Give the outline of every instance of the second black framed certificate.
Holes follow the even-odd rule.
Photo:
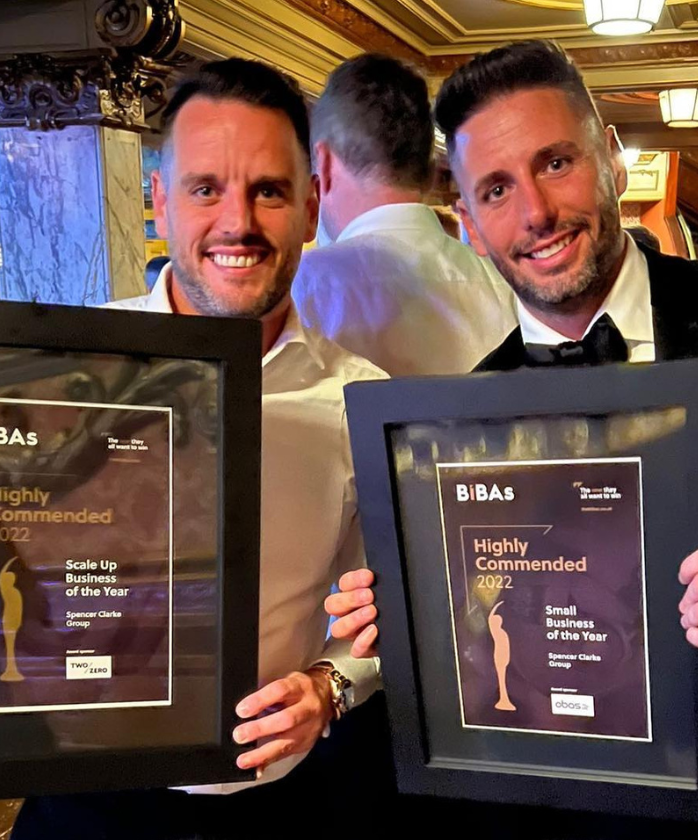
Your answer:
[[[677,607],[683,591],[676,577],[681,559],[697,547],[695,453],[698,448],[698,362],[686,361],[655,365],[632,365],[560,370],[527,370],[507,373],[352,384],[345,389],[368,562],[378,573],[376,596],[379,612],[380,650],[399,786],[404,792],[676,818],[698,816],[695,651],[685,640]]]

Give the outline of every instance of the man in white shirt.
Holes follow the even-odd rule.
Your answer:
[[[355,702],[365,700],[378,684],[377,663],[361,663],[342,653],[342,643],[325,643],[327,624],[322,601],[343,571],[363,563],[343,394],[347,381],[380,378],[384,373],[300,324],[289,294],[303,245],[314,237],[318,203],[310,174],[309,132],[305,102],[295,83],[262,63],[233,59],[208,65],[180,84],[164,114],[165,137],[161,170],[153,176],[153,201],[159,234],[168,239],[172,261],[164,267],[150,296],[114,303],[119,308],[171,313],[259,317],[263,328],[263,399],[259,690],[240,701],[235,711],[242,720],[231,734],[239,744],[260,741],[238,759],[238,766],[258,770],[257,790],[238,792],[249,785],[211,785],[184,793],[176,791],[31,800],[21,815],[13,836],[21,838],[184,837],[239,836],[235,824],[251,809],[260,821],[291,804],[308,808],[322,792],[322,778],[289,772],[303,759],[329,724]],[[236,792],[233,798],[200,795]]]
[[[320,190],[322,227],[333,243],[304,253],[292,292],[303,321],[350,350],[362,355],[393,375],[446,374],[468,372],[516,323],[511,293],[488,260],[481,260],[471,248],[446,235],[435,213],[422,202],[432,180],[433,125],[426,83],[417,72],[396,58],[367,53],[344,63],[330,75],[326,88],[312,110],[311,124],[314,160]]]

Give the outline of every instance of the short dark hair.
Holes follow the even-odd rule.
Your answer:
[[[237,58],[205,63],[195,72],[184,77],[177,86],[163,113],[162,126],[165,146],[169,137],[176,115],[189,100],[196,96],[217,100],[232,100],[283,112],[290,120],[310,166],[310,135],[307,105],[298,83],[289,76],[262,62]]]
[[[330,74],[325,89],[311,112],[311,130],[313,143],[326,141],[347,167],[356,174],[375,173],[379,178],[401,186],[423,189],[429,187],[432,171],[433,125],[427,85],[422,75],[405,62],[378,53],[367,53],[344,62]]]
[[[445,135],[449,154],[453,151],[454,138],[459,126],[494,99],[521,90],[536,88],[556,88],[565,92],[582,113],[593,115],[601,126],[601,121],[590,94],[576,65],[560,46],[551,41],[532,40],[519,42],[478,55],[469,63],[456,70],[443,84],[438,94],[435,107],[436,122]]]

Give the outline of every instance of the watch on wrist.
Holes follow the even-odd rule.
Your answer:
[[[338,720],[345,714],[352,709],[355,703],[355,696],[352,682],[346,677],[330,662],[320,662],[313,664],[312,669],[322,671],[328,678],[328,682],[330,690],[330,702],[332,711],[333,719]]]

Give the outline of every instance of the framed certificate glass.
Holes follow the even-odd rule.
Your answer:
[[[380,648],[400,789],[407,792],[672,817],[698,813],[695,716],[695,652],[684,639],[677,608],[682,592],[677,579],[679,561],[696,546],[693,454],[698,441],[697,363],[687,361],[663,365],[532,371],[350,385],[347,399],[362,518],[370,564],[378,573],[376,595],[380,618]]]
[[[245,319],[210,319],[115,311],[2,303],[0,307],[0,755],[0,796],[232,781],[250,777],[234,766],[239,749],[231,740],[235,703],[256,686],[258,577],[260,419],[260,324]]]

